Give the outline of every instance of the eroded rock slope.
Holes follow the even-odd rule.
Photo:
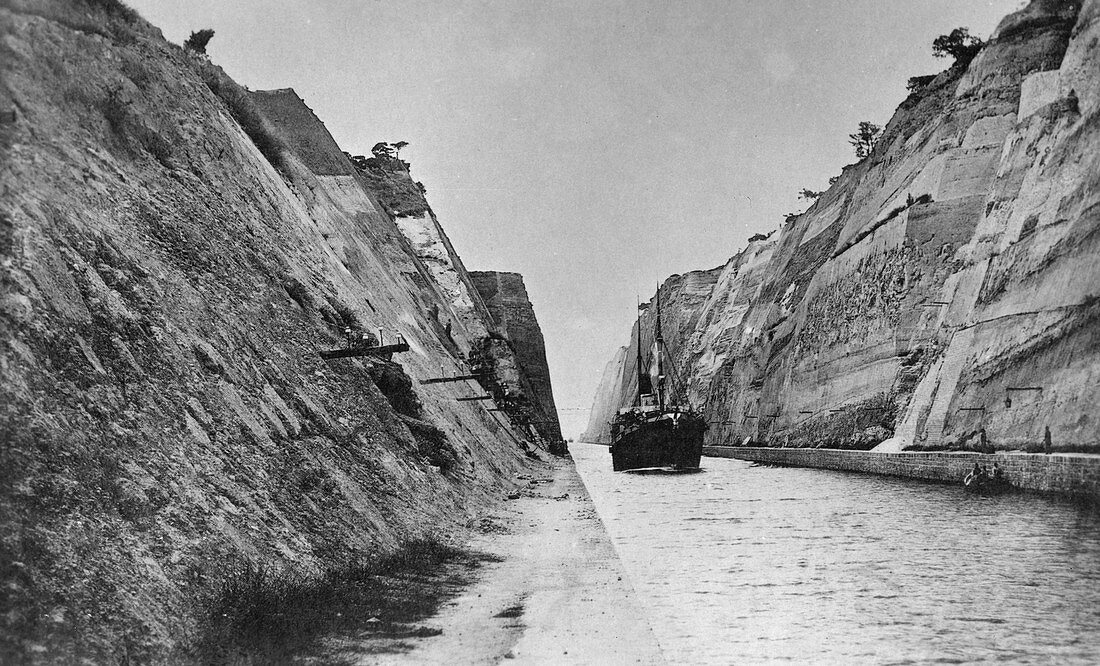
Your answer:
[[[421,384],[418,380],[518,364],[508,344],[481,359],[477,351],[508,339],[501,334],[433,215],[396,215],[380,206],[376,194],[293,90],[248,94],[204,58],[167,43],[158,31],[115,2],[0,2],[2,101],[15,111],[0,127],[3,237],[0,381],[0,560],[4,590],[0,661],[32,657],[48,662],[183,659],[206,601],[223,579],[251,563],[308,575],[362,557],[387,552],[408,539],[454,532],[472,519],[545,443],[486,401],[457,401],[487,389],[472,382]],[[345,347],[348,329],[356,339],[407,340],[410,350],[387,362],[364,357],[323,361],[318,351]]]
[[[543,336],[521,274],[512,272],[476,271],[469,274],[498,328],[513,347],[520,376],[528,383],[518,388],[518,394],[528,396],[529,424],[538,438],[560,446],[562,437],[555,404]],[[558,446],[554,450],[565,452]]]

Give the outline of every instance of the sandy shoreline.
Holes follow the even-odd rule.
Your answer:
[[[499,557],[501,561],[484,565],[477,581],[445,605],[437,615],[422,622],[425,627],[442,630],[440,635],[417,639],[408,653],[362,656],[360,663],[404,664],[409,663],[460,663],[647,664],[664,663],[660,648],[594,506],[572,462],[556,460],[532,477],[529,489],[499,507],[492,517],[493,530],[474,539],[468,547]]]

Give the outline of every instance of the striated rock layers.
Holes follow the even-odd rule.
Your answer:
[[[0,6],[2,100],[15,108],[14,122],[0,124],[3,236],[0,303],[0,565],[4,600],[0,623],[0,661],[175,661],[183,658],[203,619],[203,604],[225,579],[250,564],[304,576],[393,549],[406,540],[460,529],[539,451],[525,424],[466,397],[486,391],[474,382],[420,384],[419,380],[505,366],[514,370],[517,391],[550,397],[544,363],[531,375],[489,312],[426,202],[395,217],[292,90],[248,94],[204,58],[165,42],[157,30],[114,2],[42,2]],[[388,361],[366,357],[322,361],[318,351],[346,346],[345,330],[357,337],[405,338],[411,349]],[[518,330],[517,351],[542,338],[529,311]],[[473,358],[485,347],[494,347],[487,360]]]
[[[990,41],[970,64],[957,64],[912,93],[899,107],[869,157],[845,169],[835,184],[803,214],[788,219],[776,235],[754,240],[722,268],[670,278],[660,287],[665,329],[682,383],[697,406],[705,405],[710,422],[707,443],[858,448],[1044,448],[1048,431],[1051,449],[1065,451],[1100,450],[1100,231],[1100,2],[1036,1],[1002,21]],[[604,375],[586,436],[598,439],[611,413],[631,397],[638,330]],[[642,318],[642,348],[652,327],[653,307]]]
[[[520,375],[527,381],[532,406],[530,423],[541,439],[554,444],[554,451],[565,453],[560,446],[562,437],[552,390],[544,339],[526,290],[522,275],[512,272],[484,272],[476,271],[469,274],[478,292],[484,301],[495,323],[513,347]]]

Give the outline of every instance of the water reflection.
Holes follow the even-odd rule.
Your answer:
[[[837,663],[854,661],[892,664],[985,662],[1100,663],[1100,517],[1096,512],[1034,495],[989,497],[966,495],[961,489],[886,477],[802,469],[760,467],[736,460],[704,459],[705,474],[678,476],[640,476],[613,473],[607,448],[575,443],[570,449],[670,662],[723,664],[784,661]]]

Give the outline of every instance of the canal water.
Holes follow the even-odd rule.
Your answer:
[[[703,458],[704,472],[687,475],[637,475],[612,472],[607,447],[575,443],[569,448],[670,664],[717,664],[770,662],[912,664],[941,663],[1100,663],[1100,514],[1063,501],[1032,495],[981,497],[967,495],[959,488],[886,477],[806,469],[764,467],[737,460]]]

